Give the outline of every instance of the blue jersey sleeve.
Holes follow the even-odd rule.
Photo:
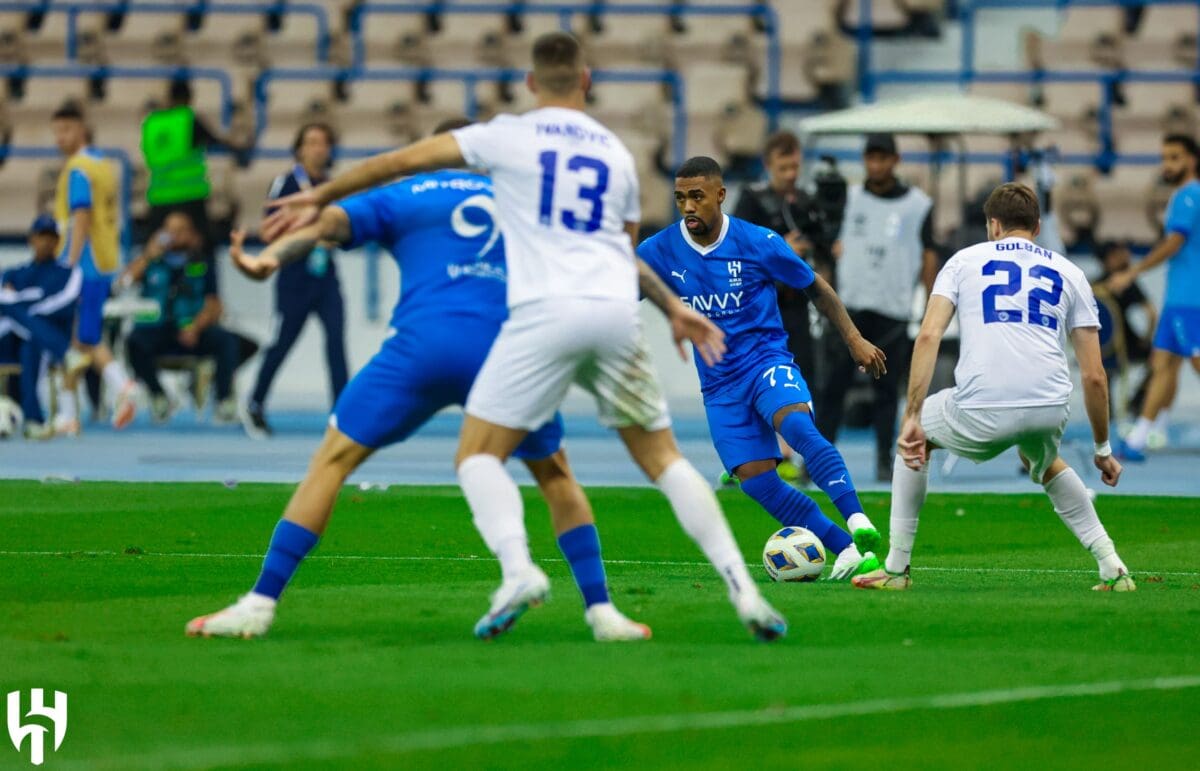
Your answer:
[[[1200,186],[1190,185],[1179,190],[1173,197],[1166,216],[1165,229],[1167,233],[1177,233],[1188,238],[1195,232],[1197,221],[1200,216]]]
[[[644,240],[636,249],[636,254],[640,258],[657,274],[661,277],[663,272],[662,264],[658,242],[660,238],[656,235]]]
[[[815,275],[810,266],[794,252],[784,239],[773,231],[762,227],[754,226],[759,246],[759,252],[762,263],[772,278],[796,289],[805,289],[815,282]]]
[[[68,205],[71,212],[92,207],[92,198],[90,181],[82,170],[76,168],[71,170],[68,181]]]
[[[348,248],[353,248],[372,241],[385,242],[394,239],[396,223],[401,219],[396,210],[398,200],[396,196],[389,195],[385,187],[368,191],[351,196],[335,204],[345,211],[350,221],[351,237],[343,245]],[[386,212],[390,215],[386,218],[382,215]]]

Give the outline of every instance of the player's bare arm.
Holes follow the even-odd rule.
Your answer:
[[[861,370],[877,378],[886,373],[886,357],[882,350],[866,340],[850,318],[844,305],[830,284],[818,275],[811,286],[804,291],[821,313],[835,325],[850,351],[852,357],[859,365]]]
[[[390,181],[400,177],[424,171],[462,166],[464,161],[459,145],[452,135],[443,133],[417,141],[409,146],[370,157],[348,171],[316,187],[274,200],[267,204],[275,211],[263,221],[262,231],[264,238],[271,241],[283,234],[307,225],[316,219],[320,208],[349,195]]]
[[[955,306],[949,299],[936,295],[930,298],[922,325],[915,342],[911,366],[906,408],[898,441],[899,453],[909,468],[920,470],[928,459],[927,439],[920,422],[921,411],[931,383],[941,341],[955,313]]]
[[[1164,263],[1173,257],[1186,244],[1186,239],[1182,234],[1173,232],[1159,242],[1142,261],[1119,273],[1114,274],[1106,281],[1106,286],[1115,293],[1123,292],[1142,274]]]
[[[67,256],[67,264],[72,268],[78,266],[84,247],[89,240],[91,227],[92,215],[91,209],[81,208],[71,212],[71,236],[69,250]]]
[[[642,297],[648,300],[662,311],[670,323],[674,341],[681,358],[686,360],[687,355],[683,345],[684,340],[690,341],[708,366],[713,366],[722,359],[726,350],[723,331],[707,318],[682,302],[642,259],[637,258],[639,286]]]
[[[244,248],[245,231],[239,229],[231,233],[230,255],[236,267],[246,276],[257,281],[265,280],[285,265],[304,259],[320,243],[341,244],[349,241],[351,234],[349,218],[341,207],[331,206],[322,210],[318,221],[273,242],[257,257],[247,253]]]
[[[1109,398],[1107,377],[1103,364],[1098,327],[1081,327],[1071,330],[1071,339],[1079,366],[1086,410],[1092,430],[1095,444],[1094,463],[1101,473],[1102,482],[1110,486],[1116,486],[1123,468],[1113,455],[1109,443]]]

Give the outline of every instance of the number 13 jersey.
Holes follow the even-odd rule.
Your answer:
[[[540,108],[521,115],[500,115],[487,123],[474,125],[452,132],[466,161],[471,165],[488,169],[493,180],[498,220],[506,242],[508,271],[508,304],[511,309],[528,302],[551,298],[588,297],[637,301],[637,274],[632,244],[624,226],[640,220],[639,190],[633,157],[613,132],[582,112],[564,108]]]
[[[957,308],[961,332],[961,349],[956,369],[955,401],[961,409],[1056,405],[1068,403],[1072,387],[1065,346],[1066,333],[1080,327],[1100,327],[1095,298],[1083,272],[1066,258],[1019,237],[978,244],[959,251],[946,264],[937,277],[932,294],[948,298]]]

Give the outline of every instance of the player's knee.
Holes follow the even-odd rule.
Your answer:
[[[829,442],[820,432],[810,414],[806,412],[793,412],[785,416],[779,423],[779,430],[791,446],[799,453],[806,458],[815,452],[831,446]]]
[[[656,480],[673,464],[682,458],[673,434],[670,429],[655,431],[647,431],[639,427],[631,427],[618,430],[633,459],[651,481]]]
[[[743,492],[761,505],[771,510],[771,502],[786,489],[791,489],[777,474],[774,461],[756,461],[738,467],[736,472],[741,480],[741,488]]]
[[[809,421],[814,420],[807,405],[803,404],[796,404],[783,407],[776,411],[772,418],[772,424],[777,432],[782,433],[783,429],[783,424],[790,416],[799,414],[809,416]]]
[[[325,437],[314,458],[313,468],[332,473],[340,474],[345,477],[355,470],[370,454],[371,450],[331,427]]]
[[[768,460],[761,460],[744,463],[734,469],[734,473],[737,478],[744,483],[765,474],[773,475],[776,480],[779,480],[776,470],[777,464],[775,460],[772,459]]]

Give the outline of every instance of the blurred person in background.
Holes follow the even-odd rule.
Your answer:
[[[1139,275],[1169,261],[1163,308],[1154,335],[1151,362],[1152,375],[1140,416],[1118,448],[1118,455],[1131,462],[1145,461],[1144,451],[1159,414],[1174,402],[1182,363],[1188,358],[1196,371],[1200,373],[1200,180],[1196,179],[1200,151],[1194,138],[1184,134],[1171,134],[1164,138],[1162,149],[1162,175],[1165,181],[1176,188],[1168,203],[1163,237],[1143,260],[1110,277],[1106,284],[1113,293],[1123,292],[1133,285]]]
[[[1106,300],[1110,298],[1124,334],[1124,353],[1126,364],[1144,364],[1149,361],[1152,350],[1153,331],[1157,324],[1157,309],[1136,281],[1120,292],[1112,292],[1106,286],[1108,279],[1128,269],[1132,264],[1131,252],[1128,243],[1121,241],[1111,241],[1101,245],[1099,252],[1103,272],[1094,285],[1098,299]],[[1145,377],[1129,399],[1128,410],[1139,414],[1150,381],[1150,372],[1148,368]],[[1135,310],[1140,312],[1145,320],[1146,334],[1138,334],[1130,313]],[[1159,417],[1160,430],[1166,417],[1165,410]]]
[[[929,292],[938,271],[938,252],[933,236],[933,210],[931,198],[917,187],[903,183],[895,174],[900,158],[893,134],[868,134],[863,155],[866,177],[864,184],[849,187],[845,213],[835,252],[838,258],[838,293],[861,333],[885,351],[887,360],[893,363],[886,374],[871,383],[874,396],[872,418],[876,441],[876,480],[889,481],[892,475],[892,449],[895,442],[900,387],[911,352],[908,329],[913,307],[913,290],[920,281]],[[845,397],[853,385],[857,365],[849,355],[842,351],[829,359],[823,391],[822,409],[815,414],[818,427],[829,441],[835,442],[842,421]]]
[[[159,306],[158,317],[151,321],[139,321],[126,340],[128,358],[135,373],[149,391],[152,419],[158,423],[167,422],[175,408],[159,381],[157,358],[164,356],[211,356],[216,363],[215,386],[217,403],[214,412],[214,423],[222,426],[239,421],[236,399],[233,394],[233,377],[240,360],[239,338],[219,324],[223,309],[219,296],[215,264],[204,248],[202,240],[192,221],[185,212],[173,212],[167,216],[163,228],[152,237],[143,253],[131,263],[122,279],[124,283],[142,283],[142,296],[155,300]]]
[[[149,206],[148,231],[153,234],[161,228],[168,214],[175,211],[185,211],[201,237],[204,248],[211,257],[214,241],[208,221],[207,204],[211,191],[205,150],[212,148],[226,148],[236,152],[247,149],[234,143],[229,136],[211,127],[192,107],[193,93],[190,82],[183,77],[171,81],[168,90],[166,107],[154,110],[144,119],[141,129],[141,148],[149,179],[146,195]]]
[[[111,163],[89,146],[89,134],[81,107],[73,102],[67,102],[52,115],[51,124],[56,145],[66,159],[56,185],[54,214],[62,235],[60,261],[70,268],[82,272],[76,328],[72,349],[65,358],[65,377],[54,428],[57,433],[76,436],[80,430],[76,390],[80,374],[90,366],[101,375],[114,401],[112,425],[119,430],[131,424],[136,412],[135,385],[103,340],[103,307],[110,295],[112,280],[120,265],[120,209],[117,179]]]
[[[325,353],[330,382],[331,403],[335,402],[347,384],[348,372],[345,348],[344,304],[333,254],[334,245],[319,241],[303,260],[292,261],[280,269],[275,284],[276,336],[264,356],[252,394],[247,405],[246,431],[254,438],[267,438],[272,432],[264,411],[267,398],[277,372],[301,333],[309,316],[315,314],[323,326],[325,338]],[[337,145],[333,129],[327,124],[313,122],[301,127],[292,145],[296,162],[291,170],[276,177],[267,198],[273,199],[308,189],[325,181]]]
[[[10,333],[7,343],[9,358],[15,353],[15,363],[20,363],[20,401],[25,420],[25,435],[32,438],[52,438],[55,432],[47,424],[40,400],[38,386],[47,362],[61,364],[69,349],[78,299],[82,283],[82,274],[58,263],[59,235],[54,217],[44,214],[33,220],[28,239],[32,260],[0,273],[0,329],[7,329]]]

